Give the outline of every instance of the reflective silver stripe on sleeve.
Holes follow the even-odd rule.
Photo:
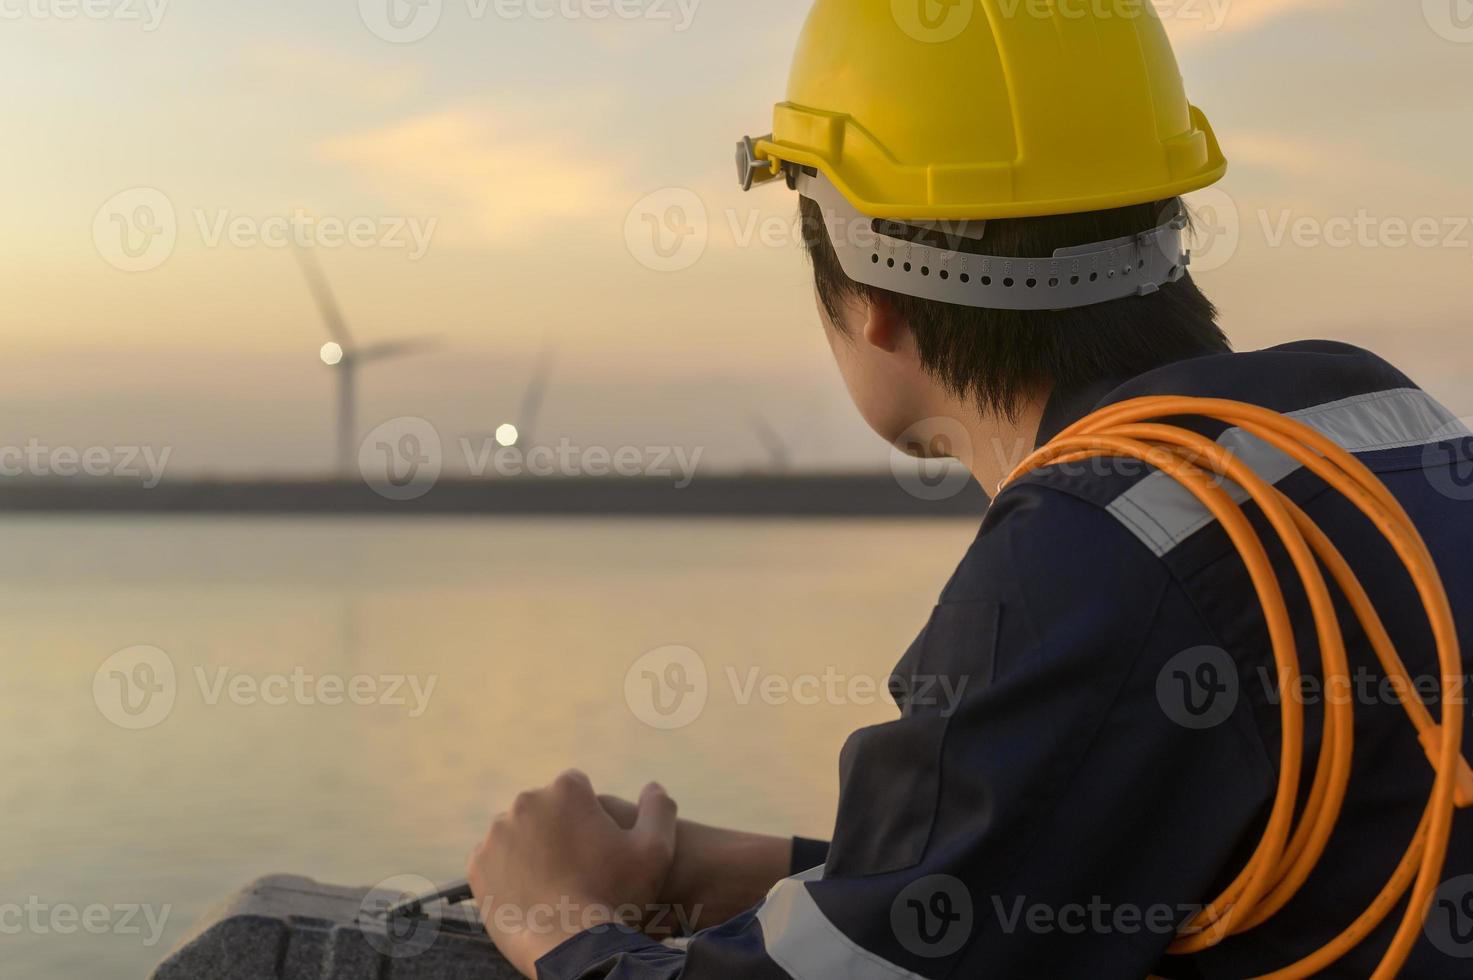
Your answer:
[[[1397,389],[1349,398],[1285,414],[1322,433],[1352,454],[1422,445],[1473,436],[1472,432],[1443,406],[1419,389]],[[1107,509],[1158,556],[1163,556],[1214,520],[1210,512],[1172,478],[1159,472],[1151,474],[1115,500]],[[1235,427],[1225,432],[1217,441],[1272,485],[1300,469],[1300,464],[1263,441]],[[1224,487],[1240,505],[1248,497],[1237,485],[1225,482]]]
[[[808,891],[806,882],[822,879],[822,867],[779,882],[771,891],[756,914],[762,929],[766,954],[795,980],[927,980],[921,976],[894,965],[856,944],[825,916]]]

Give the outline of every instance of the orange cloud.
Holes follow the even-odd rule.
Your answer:
[[[580,146],[562,134],[574,128],[562,126],[559,131],[525,125],[517,115],[473,108],[450,108],[407,119],[379,129],[329,139],[318,145],[322,157],[344,164],[375,184],[386,197],[421,211],[428,205],[441,212],[461,215],[469,220],[455,224],[473,229],[474,236],[484,242],[506,242],[565,219],[601,213],[611,201],[624,200],[623,175],[608,153]]]

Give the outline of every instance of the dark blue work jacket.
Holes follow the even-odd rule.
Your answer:
[[[1324,704],[1315,632],[1295,569],[1255,508],[1246,508],[1267,545],[1290,604],[1307,682],[1298,692],[1279,692],[1264,617],[1237,551],[1207,512],[1169,479],[1128,461],[1043,470],[1000,493],[922,633],[894,670],[899,719],[854,733],[843,750],[840,800],[832,845],[796,842],[794,877],[778,884],[760,906],[674,950],[621,928],[583,933],[539,963],[544,980],[766,980],[909,980],[913,978],[1245,978],[1287,966],[1332,940],[1373,901],[1412,839],[1432,785],[1433,771],[1369,644],[1335,587],[1351,666],[1355,735],[1351,783],[1338,826],[1319,865],[1293,900],[1268,922],[1192,957],[1166,954],[1176,930],[1236,876],[1260,838],[1277,784],[1280,756],[1280,697],[1297,696],[1306,706],[1305,790],[1316,759]],[[1357,455],[1397,496],[1425,538],[1452,600],[1466,663],[1473,654],[1473,434],[1385,360],[1345,344],[1309,341],[1258,352],[1200,357],[1050,401],[1040,443],[1094,408],[1143,395],[1192,395],[1240,400],[1290,414]],[[1275,451],[1224,425],[1175,419],[1226,445],[1308,512],[1341,550],[1369,593],[1434,716],[1440,674],[1421,602],[1390,545],[1346,499]],[[1440,892],[1404,977],[1473,978],[1473,812],[1459,811]],[[1367,940],[1322,976],[1369,977],[1402,915],[1399,905]]]

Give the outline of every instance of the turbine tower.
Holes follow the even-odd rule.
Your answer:
[[[337,430],[336,434],[337,472],[340,478],[351,479],[357,468],[357,371],[363,365],[426,351],[439,345],[435,340],[424,338],[386,342],[360,347],[353,340],[337,302],[315,257],[308,249],[298,248],[296,254],[330,338],[320,349],[319,356],[323,363],[334,370],[338,384]]]

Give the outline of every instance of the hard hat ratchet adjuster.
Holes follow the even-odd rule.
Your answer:
[[[756,184],[764,183],[782,176],[786,176],[789,189],[796,189],[799,170],[795,165],[775,159],[765,159],[757,155],[756,144],[759,140],[771,140],[771,134],[756,140],[749,136],[743,138],[737,145],[737,156],[738,178],[744,191],[748,191]]]

